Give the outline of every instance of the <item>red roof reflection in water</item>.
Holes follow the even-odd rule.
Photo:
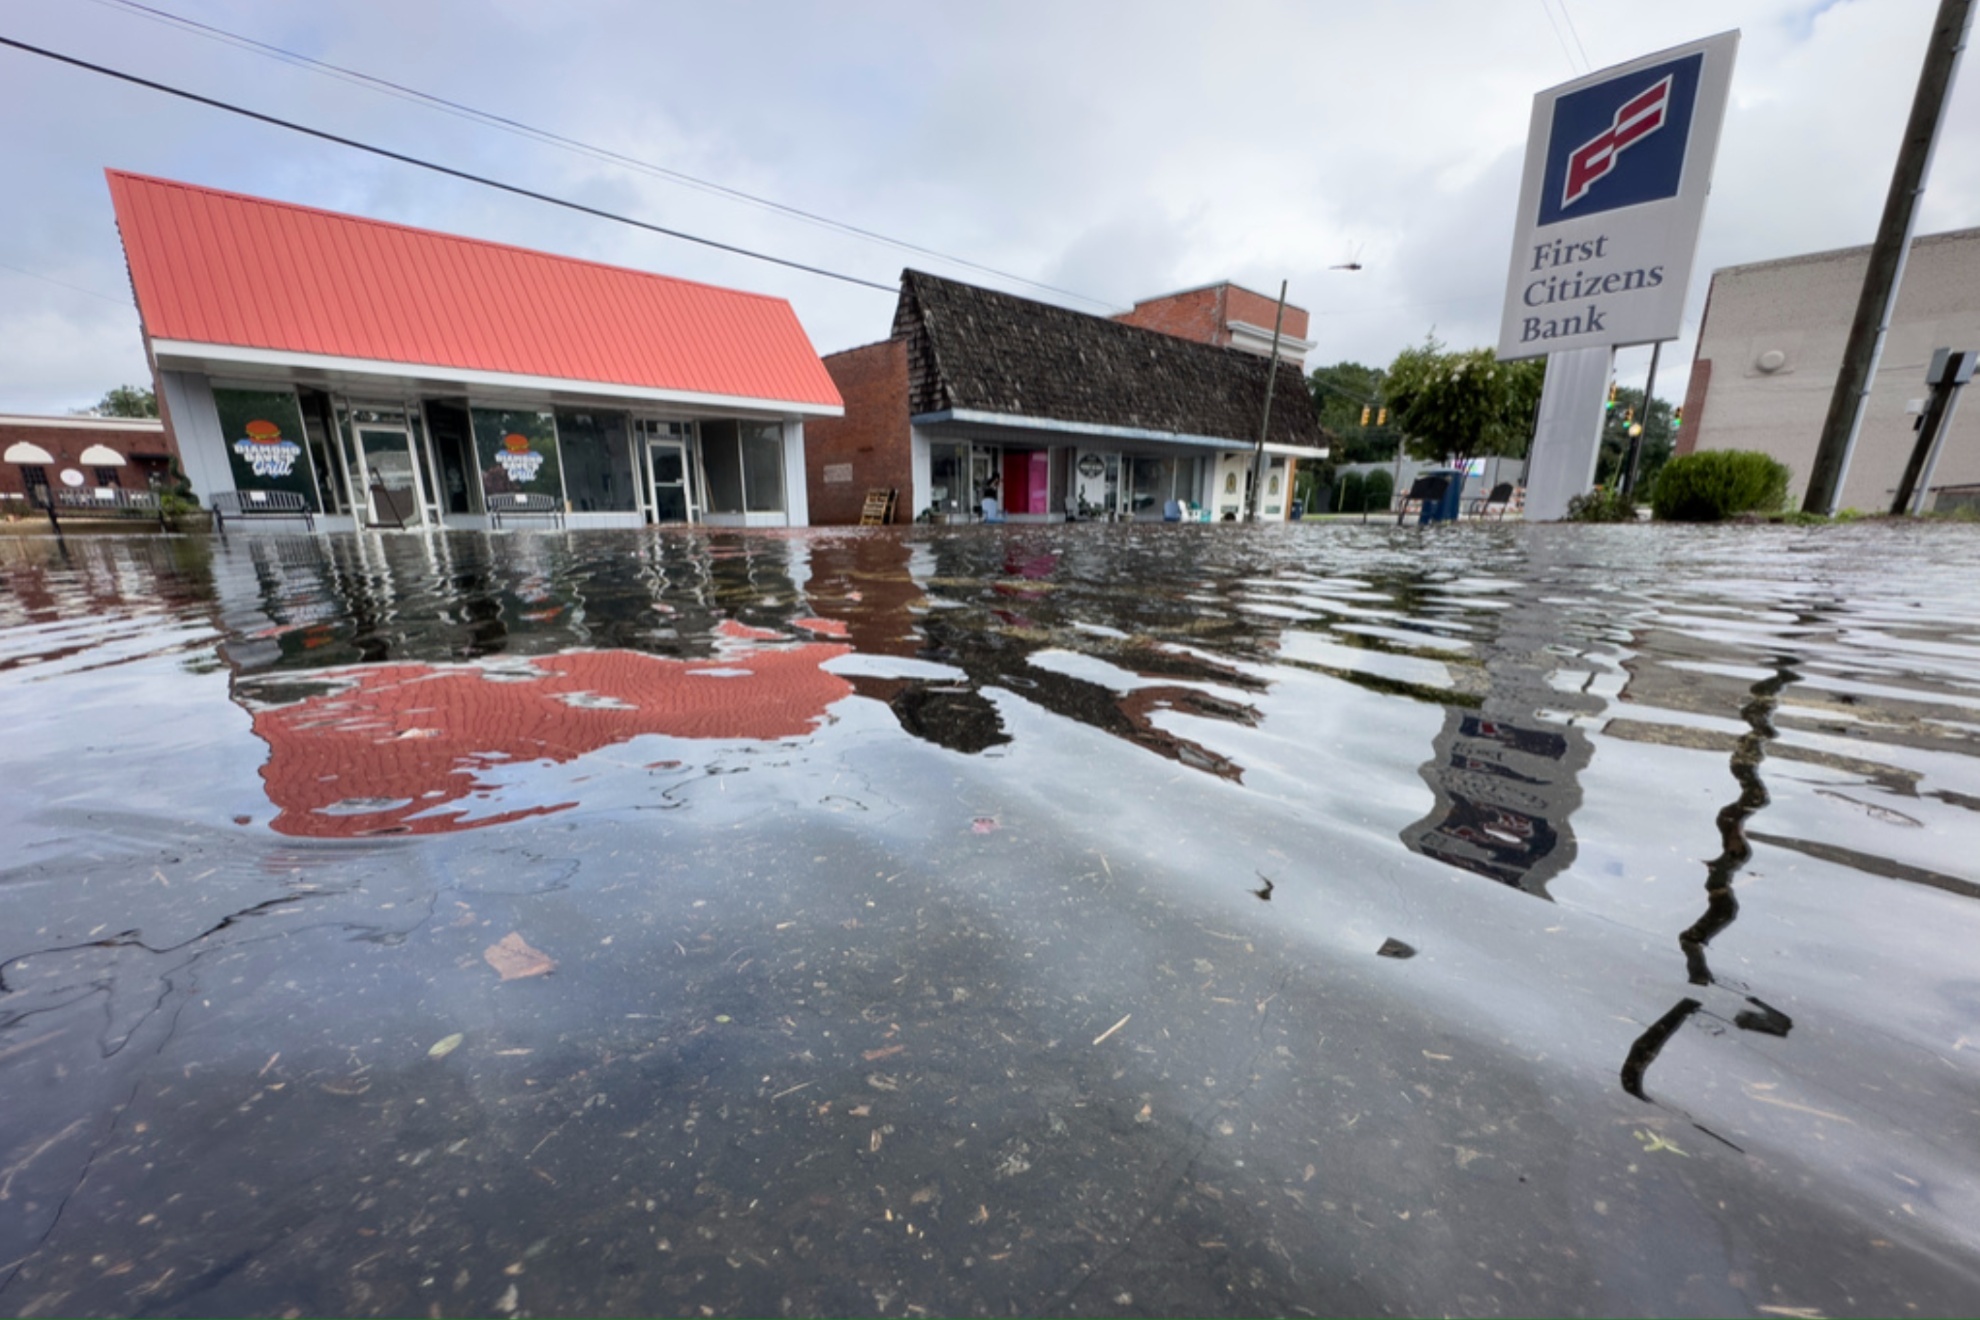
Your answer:
[[[337,691],[253,712],[253,729],[272,750],[262,774],[279,833],[313,837],[343,837],[384,833],[430,834],[482,827],[567,809],[575,802],[543,803],[476,817],[462,800],[493,787],[483,773],[518,762],[560,764],[648,733],[682,738],[765,741],[812,733],[830,705],[852,693],[851,685],[820,666],[852,649],[842,644],[810,643],[772,648],[743,648],[729,631],[724,657],[684,662],[627,651],[577,651],[481,665],[386,664],[323,674],[341,685]]]

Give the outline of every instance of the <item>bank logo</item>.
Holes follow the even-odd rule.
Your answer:
[[[1556,99],[1541,195],[1539,223],[1545,225],[1675,196],[1680,188],[1685,153],[1703,59],[1702,52],[1647,69],[1642,69]]]
[[[249,421],[244,429],[246,434],[231,447],[247,463],[255,476],[263,478],[288,478],[302,450],[295,443],[283,438],[276,423],[263,419]]]

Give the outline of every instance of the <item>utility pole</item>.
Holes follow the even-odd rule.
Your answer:
[[[1946,433],[1950,429],[1962,388],[1973,376],[1978,354],[1972,351],[1956,352],[1948,348],[1939,348],[1934,354],[1927,372],[1927,382],[1931,392],[1924,414],[1919,418],[1917,437],[1890,510],[1892,515],[1915,514],[1921,511]]]
[[[1268,433],[1274,384],[1276,380],[1279,350],[1288,283],[1282,280],[1268,365],[1265,394],[1258,440],[1255,448],[1251,480],[1246,498],[1246,522],[1258,521],[1259,492],[1264,480],[1264,448]]]
[[[1934,26],[1847,344],[1811,471],[1803,506],[1805,513],[1832,514],[1840,503],[1850,463],[1904,273],[1919,202],[1972,17],[1972,0],[1941,0]]]

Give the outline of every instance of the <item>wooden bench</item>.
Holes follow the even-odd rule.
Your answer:
[[[564,510],[561,502],[553,496],[536,493],[504,493],[487,495],[486,503],[492,526],[499,529],[506,518],[545,518],[553,520],[556,526],[562,528],[565,524]]]
[[[167,524],[157,494],[149,490],[127,490],[117,487],[100,487],[92,491],[64,489],[55,494],[59,509],[71,517],[85,520],[98,519],[124,521],[137,520],[157,522],[161,530],[167,530]]]
[[[211,515],[214,528],[224,536],[226,519],[233,518],[245,521],[278,518],[301,518],[308,530],[314,532],[313,512],[305,498],[298,492],[275,490],[215,491],[211,497]]]

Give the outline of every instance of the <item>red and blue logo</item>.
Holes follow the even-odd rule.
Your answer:
[[[1630,73],[1556,99],[1538,218],[1542,226],[1675,196],[1681,185],[1684,159],[1704,55],[1700,53]]]

